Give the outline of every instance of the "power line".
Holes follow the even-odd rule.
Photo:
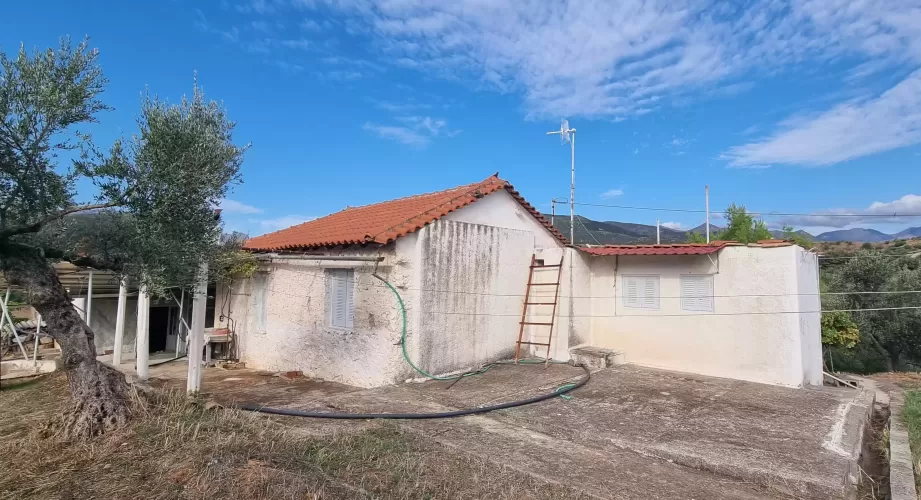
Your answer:
[[[695,316],[737,316],[760,315],[789,314],[806,314],[840,312],[892,311],[905,310],[919,310],[921,306],[902,306],[900,307],[845,309],[838,309],[803,311],[761,311],[722,313],[708,312],[686,313],[674,314],[670,313],[662,314],[657,313],[643,314],[585,315],[556,315],[557,318],[610,318],[633,317],[651,318]],[[464,315],[473,316],[521,317],[521,314],[501,314],[458,311],[423,311],[422,314]],[[539,317],[544,315],[534,315]]]
[[[762,216],[800,216],[823,217],[874,217],[885,218],[908,217],[921,217],[921,213],[915,214],[901,214],[897,213],[887,214],[845,213],[836,213],[832,214],[820,213],[799,213],[768,211],[758,211],[745,209],[749,215]],[[706,214],[708,211],[699,209],[681,209],[658,207],[648,207],[617,205],[600,204],[592,203],[578,202],[574,205],[635,210]],[[724,212],[714,211],[710,211],[710,214],[721,214]]]
[[[921,255],[921,248],[916,252],[901,254],[890,254],[868,255],[846,256],[819,256],[818,258],[822,260],[840,260],[876,258],[891,258],[914,257]]]

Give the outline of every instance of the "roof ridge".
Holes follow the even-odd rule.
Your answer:
[[[373,235],[369,235],[371,240],[376,240],[377,236],[409,222],[414,219],[445,205],[449,204],[461,197],[472,194],[471,191],[479,188],[492,179],[495,179],[502,182],[504,187],[509,185],[508,181],[498,178],[498,173],[479,182],[448,189],[431,193],[428,195],[437,194],[445,194],[449,192],[466,188],[466,189],[448,200],[427,209],[419,213],[407,218],[402,221],[384,229]]]
[[[433,191],[405,196],[403,197],[390,199],[382,201],[374,202],[363,205],[352,206],[348,206],[344,209],[334,213],[343,212],[341,211],[363,208],[387,203],[405,201],[426,196],[441,194],[481,184],[494,177],[498,179],[499,178],[495,175],[484,180],[464,185],[457,186],[441,190]]]

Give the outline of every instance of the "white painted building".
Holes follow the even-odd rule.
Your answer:
[[[774,242],[756,246],[735,246],[728,244],[576,249],[505,181],[493,176],[481,182],[443,191],[354,208],[247,241],[246,248],[261,255],[264,264],[254,276],[217,289],[223,315],[214,324],[232,330],[241,360],[253,369],[300,370],[307,375],[369,388],[421,377],[403,357],[430,374],[456,373],[514,356],[532,255],[547,265],[562,262],[558,303],[554,317],[550,305],[529,306],[526,323],[554,323],[550,357],[567,361],[571,348],[584,345],[618,350],[630,362],[676,370],[791,386],[822,383],[816,256],[790,244]],[[547,325],[526,325],[524,341],[546,343]],[[530,302],[553,302],[554,286],[534,286]],[[534,282],[556,281],[557,268],[535,269]],[[405,306],[405,329],[398,298],[388,285],[392,285]],[[545,356],[548,348],[534,345],[531,354]]]

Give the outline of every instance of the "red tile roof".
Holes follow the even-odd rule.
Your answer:
[[[428,193],[359,207],[351,207],[339,212],[278,231],[249,239],[244,243],[244,249],[256,251],[275,251],[373,243],[385,244],[415,231],[454,211],[473,203],[491,193],[504,189],[524,208],[555,237],[563,244],[568,244],[566,238],[557,230],[508,183],[496,174],[480,182],[432,193]]]
[[[580,250],[591,255],[600,256],[627,255],[702,255],[715,253],[728,246],[746,246],[734,241],[717,240],[708,244],[702,243],[669,244],[657,245],[610,245],[595,247],[579,247]],[[774,247],[789,246],[794,243],[783,240],[762,240],[748,246],[768,248]]]

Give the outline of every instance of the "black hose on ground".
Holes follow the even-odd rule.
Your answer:
[[[585,385],[591,379],[591,374],[587,367],[579,365],[585,372],[584,377],[576,383],[566,385],[552,392],[525,399],[486,406],[446,412],[424,413],[355,413],[333,412],[313,412],[289,409],[263,407],[255,404],[242,404],[233,406],[238,409],[269,414],[314,418],[339,419],[432,419],[449,418],[486,413],[497,410],[522,406],[539,402],[566,394]]]

